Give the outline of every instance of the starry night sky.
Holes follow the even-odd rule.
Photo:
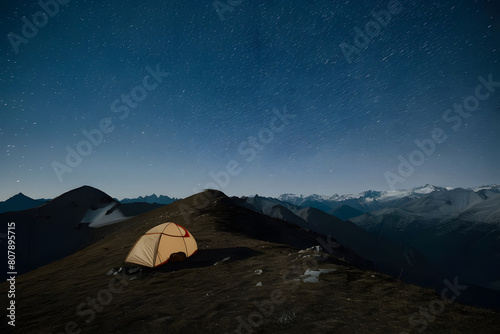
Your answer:
[[[389,21],[378,22],[369,12],[387,10],[390,1],[307,1],[221,0],[218,13],[212,1],[61,1],[58,13],[53,4],[48,7],[51,15],[40,14],[42,7],[37,2],[6,0],[0,6],[0,49],[0,201],[21,191],[29,196],[50,198],[86,183],[119,198],[157,193],[183,198],[214,184],[211,175],[219,176],[220,189],[229,195],[278,195],[282,193],[320,194],[355,193],[369,189],[390,190],[387,176],[391,174],[394,188],[408,188],[428,183],[441,186],[464,187],[500,182],[500,85],[479,88],[482,100],[474,98],[479,76],[500,83],[500,5],[495,1],[400,1]],[[399,156],[407,160],[418,147],[414,140],[431,140],[434,128],[441,129],[441,142],[429,147],[424,161],[413,153],[414,170],[403,175],[398,172]],[[461,115],[452,108],[463,105],[466,98],[472,111]],[[36,34],[28,27],[22,27],[36,20],[40,26]],[[68,148],[81,156],[67,162]],[[84,130],[93,134],[94,145],[84,136]],[[345,45],[356,46],[360,48],[346,53]],[[354,40],[359,28],[366,37]]]

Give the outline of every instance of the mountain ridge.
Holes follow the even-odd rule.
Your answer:
[[[134,198],[124,198],[121,200],[116,200],[123,204],[141,202],[155,204],[160,204],[165,205],[170,204],[180,199],[176,198],[174,198],[167,196],[163,195],[157,196],[156,194],[152,194],[152,195],[141,196]]]
[[[462,188],[442,187],[426,184],[426,185],[409,189],[381,191],[373,190],[367,190],[357,194],[331,195],[318,195],[314,194],[310,195],[283,194],[277,197],[277,199],[286,202],[297,205],[314,207],[326,212],[332,211],[343,205],[347,205],[364,213],[382,209],[386,207],[398,206],[411,199],[423,197],[428,194],[434,192],[446,192],[455,189],[460,189]],[[496,192],[500,192],[500,185],[496,184],[481,186],[466,189],[477,192],[487,190]]]
[[[42,205],[48,201],[44,199],[33,199],[25,195],[21,191],[19,193],[7,199],[6,201],[0,202],[0,213],[8,212],[17,211],[28,209]]]

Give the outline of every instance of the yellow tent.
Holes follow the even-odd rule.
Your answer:
[[[192,255],[197,251],[197,243],[193,236],[183,227],[174,223],[169,222],[158,225],[149,230],[137,240],[127,256],[124,262],[138,264],[143,266],[152,267],[157,267],[169,261],[178,261],[178,259],[183,259]]]

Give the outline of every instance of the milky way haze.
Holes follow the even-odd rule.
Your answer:
[[[208,187],[218,187],[229,195],[259,194],[273,196],[283,193],[323,194],[354,193],[369,189],[409,188],[429,183],[442,186],[465,187],[499,182],[500,104],[500,5],[495,1],[279,1],[122,1],[6,1],[0,5],[1,46],[0,61],[0,200],[19,192],[35,197],[51,197],[84,184],[94,186],[117,198],[155,193],[183,197]]]

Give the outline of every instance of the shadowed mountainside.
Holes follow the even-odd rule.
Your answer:
[[[378,235],[399,243],[406,247],[413,247],[430,259],[434,265],[458,276],[468,283],[490,289],[500,291],[500,208],[500,192],[495,189],[482,189],[478,191],[457,188],[449,191],[432,192],[420,198],[416,198],[398,207],[387,208],[349,219],[370,233]]]
[[[271,198],[255,196],[247,198],[233,198],[239,204],[261,213],[290,222],[306,229],[312,230],[323,235],[333,238],[345,247],[353,251],[362,257],[372,262],[375,269],[390,275],[403,279],[407,281],[432,287],[439,286],[442,276],[438,268],[431,266],[426,258],[419,253],[410,248],[404,248],[385,238],[370,233],[349,221],[343,221],[316,208],[297,206]]]

